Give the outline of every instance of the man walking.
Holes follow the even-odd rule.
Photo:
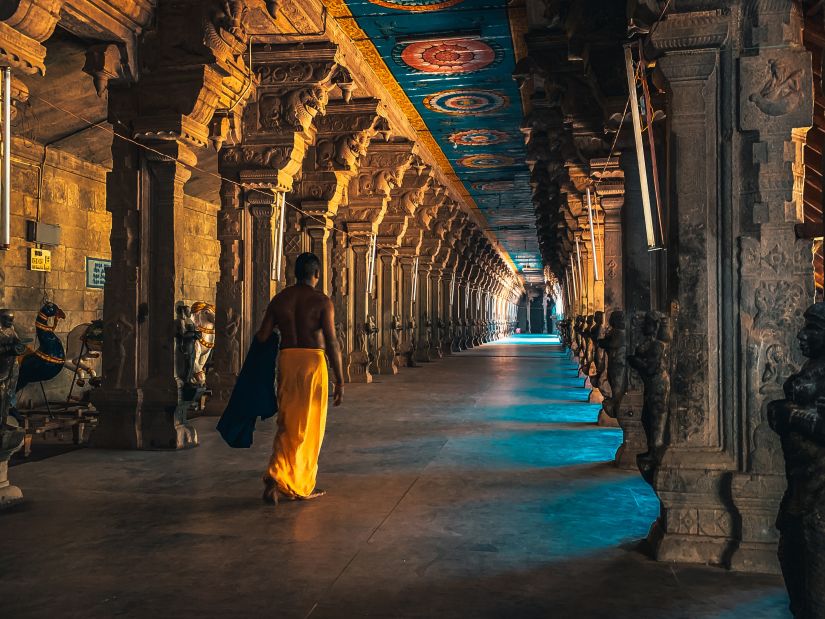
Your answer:
[[[325,431],[328,400],[328,372],[325,354],[331,364],[334,378],[333,402],[336,407],[341,404],[343,396],[343,375],[340,347],[335,333],[334,310],[331,299],[315,288],[320,278],[320,261],[314,254],[304,253],[297,258],[295,266],[296,284],[287,288],[272,299],[256,337],[259,342],[267,342],[276,327],[280,332],[280,354],[278,364],[278,426],[273,452],[264,479],[265,488],[263,497],[266,502],[278,503],[278,496],[291,500],[309,500],[323,495],[325,491],[315,488],[319,454]]]

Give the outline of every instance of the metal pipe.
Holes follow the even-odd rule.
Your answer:
[[[277,234],[276,238],[275,271],[273,280],[280,281],[284,249],[285,217],[286,208],[285,199],[285,193],[282,192],[278,194],[279,214]]]
[[[581,295],[584,296],[585,292],[583,277],[583,273],[581,261],[580,245],[580,241],[578,236],[576,236],[577,269],[579,281],[579,290],[581,291]]]
[[[588,217],[590,229],[590,234],[593,251],[593,258],[594,276],[596,282],[601,280],[598,264],[598,255],[597,251],[595,233],[593,215],[593,211],[591,199],[591,192],[589,186],[586,191],[588,207]]]
[[[419,258],[415,257],[413,265],[412,282],[412,292],[411,296],[413,305],[415,304],[417,299],[418,277]]]
[[[0,218],[0,250],[8,250],[10,246],[10,221],[11,215],[10,210],[11,192],[11,67],[3,67],[3,86],[2,119],[3,129],[2,172],[2,212]]]
[[[646,165],[642,135],[638,96],[636,88],[636,80],[631,47],[625,45],[625,61],[630,100],[630,105],[634,129],[634,133],[643,207],[648,250],[659,249],[656,243],[651,209]]]

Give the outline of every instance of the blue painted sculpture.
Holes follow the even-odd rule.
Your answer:
[[[20,361],[18,382],[16,388],[18,393],[29,384],[39,382],[46,382],[56,377],[64,367],[65,359],[65,350],[62,342],[54,332],[59,320],[67,318],[60,307],[51,302],[47,302],[41,307],[35,322],[37,340],[39,345],[37,350],[25,354]]]

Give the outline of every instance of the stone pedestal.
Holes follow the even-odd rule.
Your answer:
[[[25,436],[24,431],[20,428],[7,427],[0,431],[0,510],[9,508],[23,501],[23,494],[20,488],[11,484],[8,473],[8,463],[12,455],[22,448]]]

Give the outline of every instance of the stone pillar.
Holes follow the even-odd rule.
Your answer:
[[[397,297],[398,279],[398,251],[396,247],[379,246],[381,251],[377,265],[378,273],[378,288],[379,292],[378,305],[380,312],[379,330],[381,351],[380,356],[380,374],[395,375],[399,371],[397,359],[396,340],[400,335],[395,332],[396,317],[399,305]]]
[[[296,190],[292,197],[298,202],[302,217],[300,223],[303,233],[303,248],[316,254],[321,261],[322,269],[319,287],[325,294],[330,294],[332,277],[331,270],[330,231],[351,179],[356,175],[374,137],[389,130],[386,121],[379,113],[381,103],[377,99],[363,98],[330,103],[323,117],[316,119],[317,135],[315,146],[310,147],[304,160],[300,183],[296,183]]]
[[[598,183],[595,191],[598,197],[603,215],[601,230],[603,234],[603,255],[604,305],[605,316],[609,316],[612,311],[624,309],[624,284],[622,264],[623,257],[622,210],[624,203],[624,173],[619,166],[619,158],[591,160],[591,174]]]
[[[368,288],[368,266],[371,250],[372,224],[354,223],[348,226],[352,255],[352,269],[349,287],[352,296],[354,345],[348,356],[349,365],[347,371],[352,382],[371,383],[373,379],[370,368],[375,349],[373,342],[375,335],[373,331],[374,323],[370,323]]]
[[[104,322],[106,326],[103,387],[93,392],[93,401],[100,414],[100,423],[92,438],[93,446],[114,448],[173,449],[197,445],[197,434],[179,408],[175,358],[175,332],[176,304],[183,299],[183,268],[186,258],[182,240],[184,233],[183,187],[196,160],[194,153],[179,140],[148,142],[153,151],[145,151],[128,142],[113,140],[113,167],[107,178],[107,208],[112,214],[112,253],[123,258],[112,263],[106,279]]]
[[[722,321],[738,321],[738,342],[731,336],[737,355],[722,356],[723,376],[729,362],[742,369],[741,383],[737,392],[732,384],[720,393],[719,399],[730,402],[725,409],[741,413],[741,420],[733,429],[743,432],[738,441],[726,441],[726,446],[733,451],[738,469],[730,479],[732,499],[740,526],[736,547],[730,559],[731,569],[745,571],[778,572],[776,551],[779,538],[773,524],[786,485],[784,464],[778,438],[770,429],[766,412],[769,401],[785,398],[782,381],[804,362],[795,337],[803,322],[800,314],[815,299],[810,241],[795,238],[795,224],[803,221],[802,185],[804,181],[804,137],[813,120],[812,71],[811,54],[802,46],[802,10],[792,2],[751,1],[744,3],[744,42],[748,55],[739,59],[738,119],[743,136],[743,173],[734,173],[734,195],[739,198],[742,234],[738,239],[739,284],[724,291],[739,304],[726,303],[720,310]],[[777,78],[793,76],[785,86]],[[721,419],[722,435],[730,430]],[[742,411],[734,410],[741,401]]]

